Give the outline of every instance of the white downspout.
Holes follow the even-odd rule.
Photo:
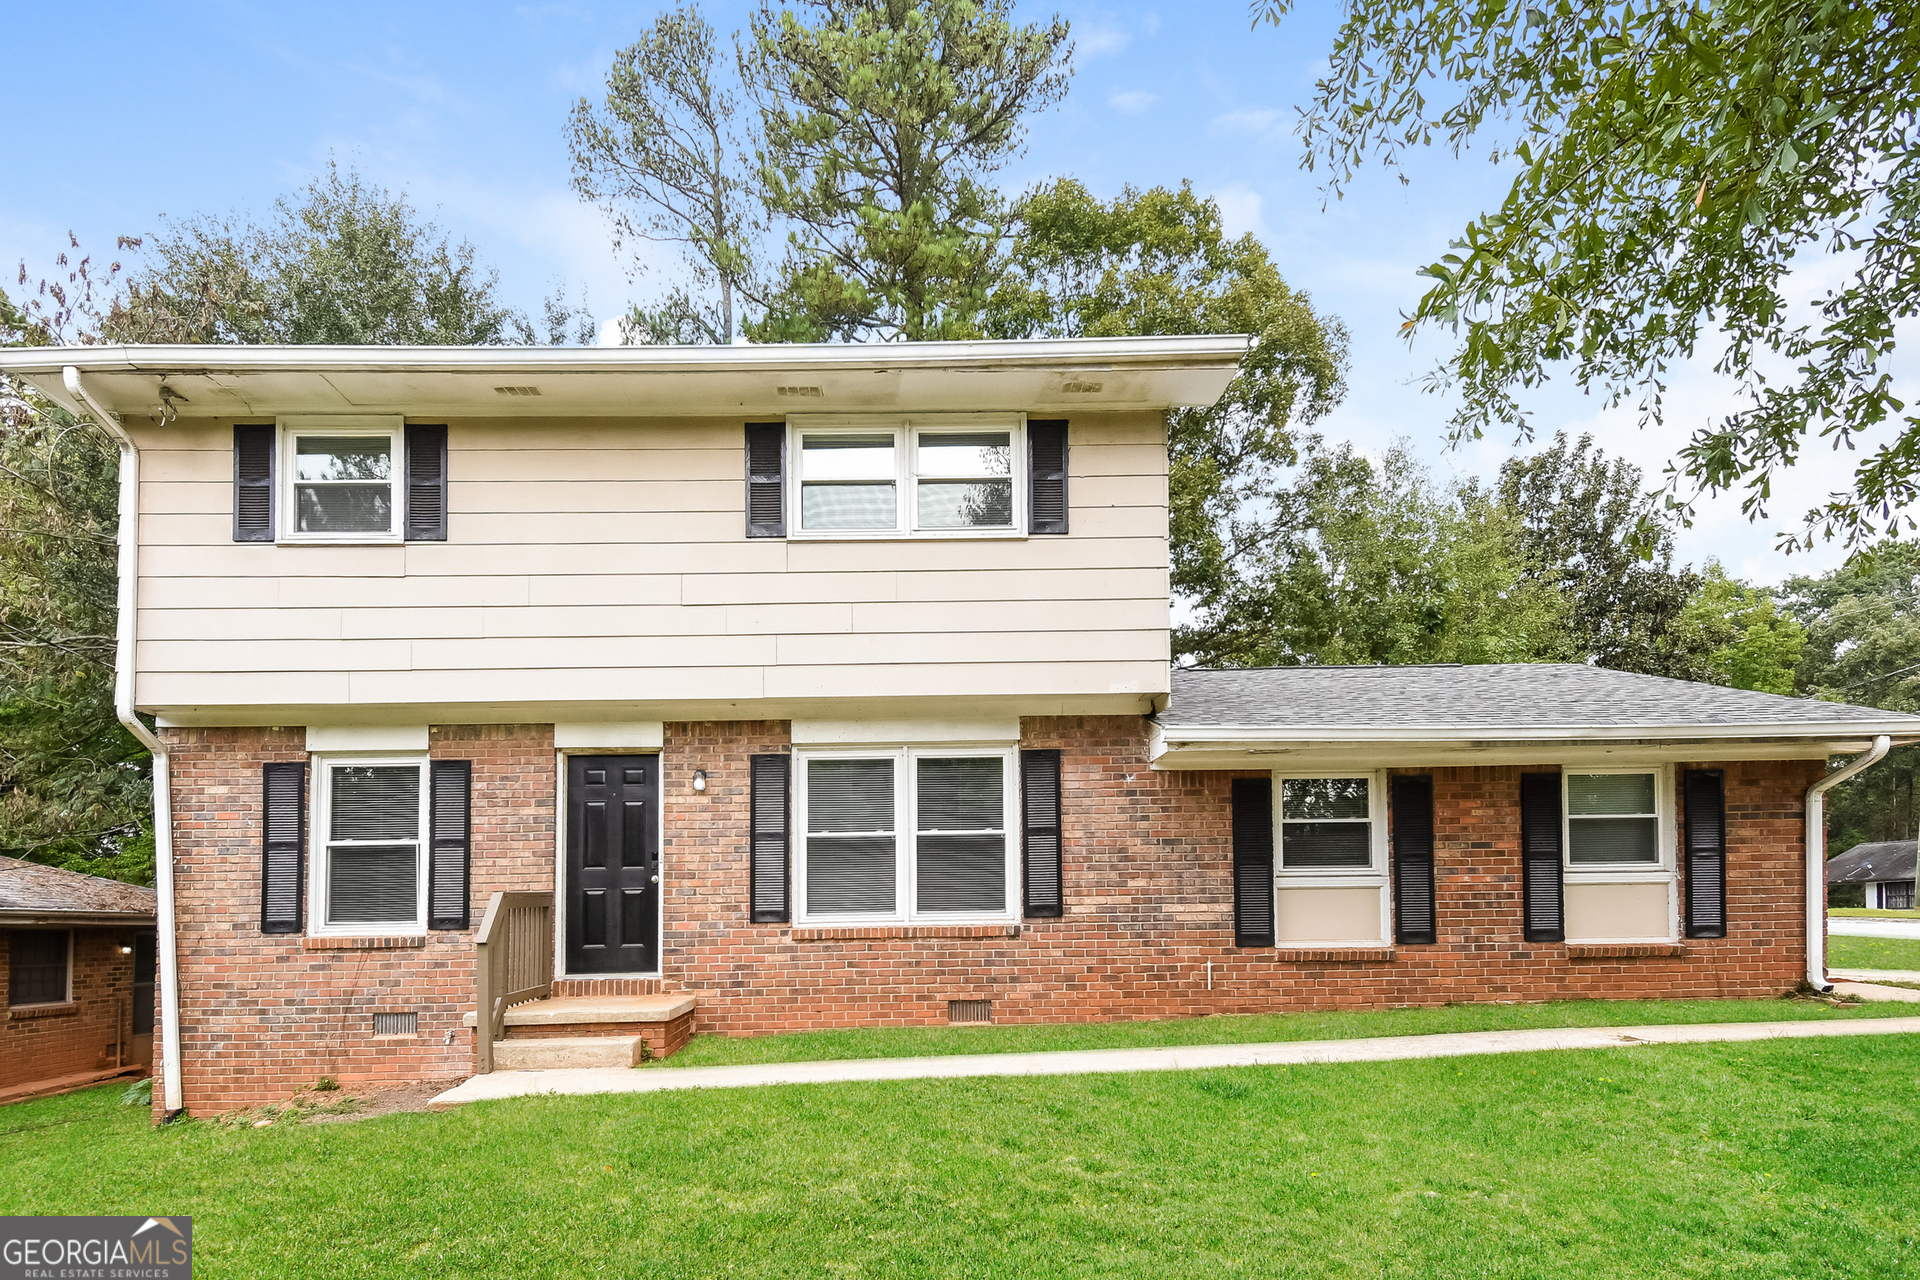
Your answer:
[[[161,999],[162,1043],[161,1064],[163,1111],[170,1118],[181,1110],[183,1094],[179,1038],[179,1004],[171,821],[169,756],[164,745],[134,711],[138,572],[139,452],[117,416],[104,408],[90,393],[75,366],[65,366],[62,379],[69,395],[88,408],[96,422],[117,439],[120,449],[118,525],[117,618],[114,699],[117,719],[152,753],[158,937],[157,946]]]
[[[1892,746],[1888,735],[1876,736],[1870,749],[1845,767],[1815,782],[1807,792],[1805,806],[1807,982],[1818,991],[1830,990],[1825,967],[1826,882],[1825,877],[1824,792],[1861,773],[1884,757]]]

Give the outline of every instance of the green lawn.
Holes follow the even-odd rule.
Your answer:
[[[1829,967],[1920,971],[1920,939],[1890,939],[1829,935],[1827,962]]]
[[[1314,1040],[1533,1028],[1788,1020],[1792,1019],[1912,1016],[1908,1006],[1876,1004],[1841,1010],[1819,1002],[1772,999],[1692,1001],[1566,1001],[1516,1005],[1474,1004],[1411,1009],[1221,1016],[1191,1019],[1054,1025],[864,1028],[742,1038],[700,1036],[659,1068],[843,1059]]]
[[[1109,1076],[907,1082],[511,1101],[342,1124],[233,1128],[195,1121],[155,1131],[110,1088],[0,1108],[0,1213],[193,1214],[199,1277],[378,1276],[1373,1277],[1897,1277],[1920,1271],[1913,1196],[1920,1144],[1911,1109],[1920,1035],[1731,1045],[1671,1046],[1392,1063]]]
[[[1886,918],[1908,920],[1920,920],[1920,911],[1899,911],[1863,908],[1829,908],[1828,913],[1829,917],[1858,918]]]

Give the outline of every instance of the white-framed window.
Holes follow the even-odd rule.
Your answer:
[[[1341,775],[1275,775],[1276,874],[1286,883],[1307,879],[1337,883],[1374,883],[1385,877],[1385,789],[1377,773]]]
[[[795,808],[794,891],[797,923],[1001,922],[1016,919],[1019,905],[1018,790],[1013,749],[930,746],[922,748],[795,751],[794,804]]]
[[[404,428],[401,416],[367,416],[283,417],[279,423],[279,539],[286,541],[353,542],[400,540],[403,520]]]
[[[373,934],[426,929],[429,778],[426,756],[316,758],[310,862],[314,872],[310,916],[316,933]]]
[[[1017,415],[942,415],[910,418],[798,416],[789,420],[795,442],[789,509],[797,515],[791,534],[804,538],[946,537],[1017,536],[1025,530],[1025,475],[1024,418]]]
[[[1563,770],[1564,865],[1569,875],[1636,873],[1667,874],[1673,867],[1673,842],[1667,829],[1672,808],[1670,771],[1662,767],[1584,768],[1569,766]]]

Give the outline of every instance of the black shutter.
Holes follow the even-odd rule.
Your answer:
[[[471,811],[471,762],[435,759],[431,764],[430,829],[428,911],[430,930],[464,930],[470,925]]]
[[[1396,943],[1415,945],[1433,944],[1438,940],[1436,931],[1433,780],[1431,775],[1395,775],[1391,783],[1391,840]]]
[[[1232,780],[1231,799],[1235,945],[1242,947],[1267,947],[1275,945],[1274,898],[1273,788],[1271,778],[1241,778]]]
[[[1054,749],[1021,751],[1023,883],[1024,913],[1027,918],[1056,918],[1063,917],[1061,787],[1061,751]]]
[[[1723,770],[1687,770],[1685,780],[1686,937],[1693,938],[1723,938],[1727,936],[1725,904],[1726,880],[1725,779]]]
[[[447,450],[448,428],[443,425],[408,425],[405,429],[406,504],[405,539],[411,541],[444,541],[447,537]]]
[[[263,765],[263,837],[261,931],[270,934],[298,933],[303,927],[303,898],[306,801],[306,766],[304,762],[276,762]]]
[[[784,467],[786,431],[785,423],[746,423],[747,505],[747,532],[749,537],[782,537],[786,536]]]
[[[1533,942],[1564,942],[1561,797],[1562,785],[1560,773],[1526,773],[1521,776],[1521,843],[1524,939]]]
[[[273,425],[239,425],[234,428],[234,541],[273,542],[275,534],[274,513],[276,429]]]
[[[1029,533],[1034,534],[1067,534],[1068,527],[1068,422],[1064,420],[1028,421],[1026,425],[1029,454]]]
[[[790,918],[789,893],[789,803],[791,756],[783,754],[751,755],[750,761],[750,920],[764,923],[785,922]]]

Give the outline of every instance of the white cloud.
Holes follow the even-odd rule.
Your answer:
[[[1074,29],[1073,36],[1076,59],[1091,59],[1118,54],[1131,43],[1132,34],[1112,25],[1103,24],[1098,26]]]
[[[1135,90],[1131,91],[1117,91],[1109,95],[1107,100],[1110,108],[1127,115],[1141,115],[1160,101],[1160,95],[1146,91]]]
[[[1265,235],[1266,229],[1263,214],[1264,199],[1261,195],[1243,184],[1236,184],[1212,193],[1211,197],[1220,207],[1223,231],[1230,237],[1237,237],[1243,234]]]
[[[1276,109],[1241,109],[1214,117],[1210,124],[1211,131],[1255,135],[1263,134],[1271,130],[1280,119],[1282,113]]]

